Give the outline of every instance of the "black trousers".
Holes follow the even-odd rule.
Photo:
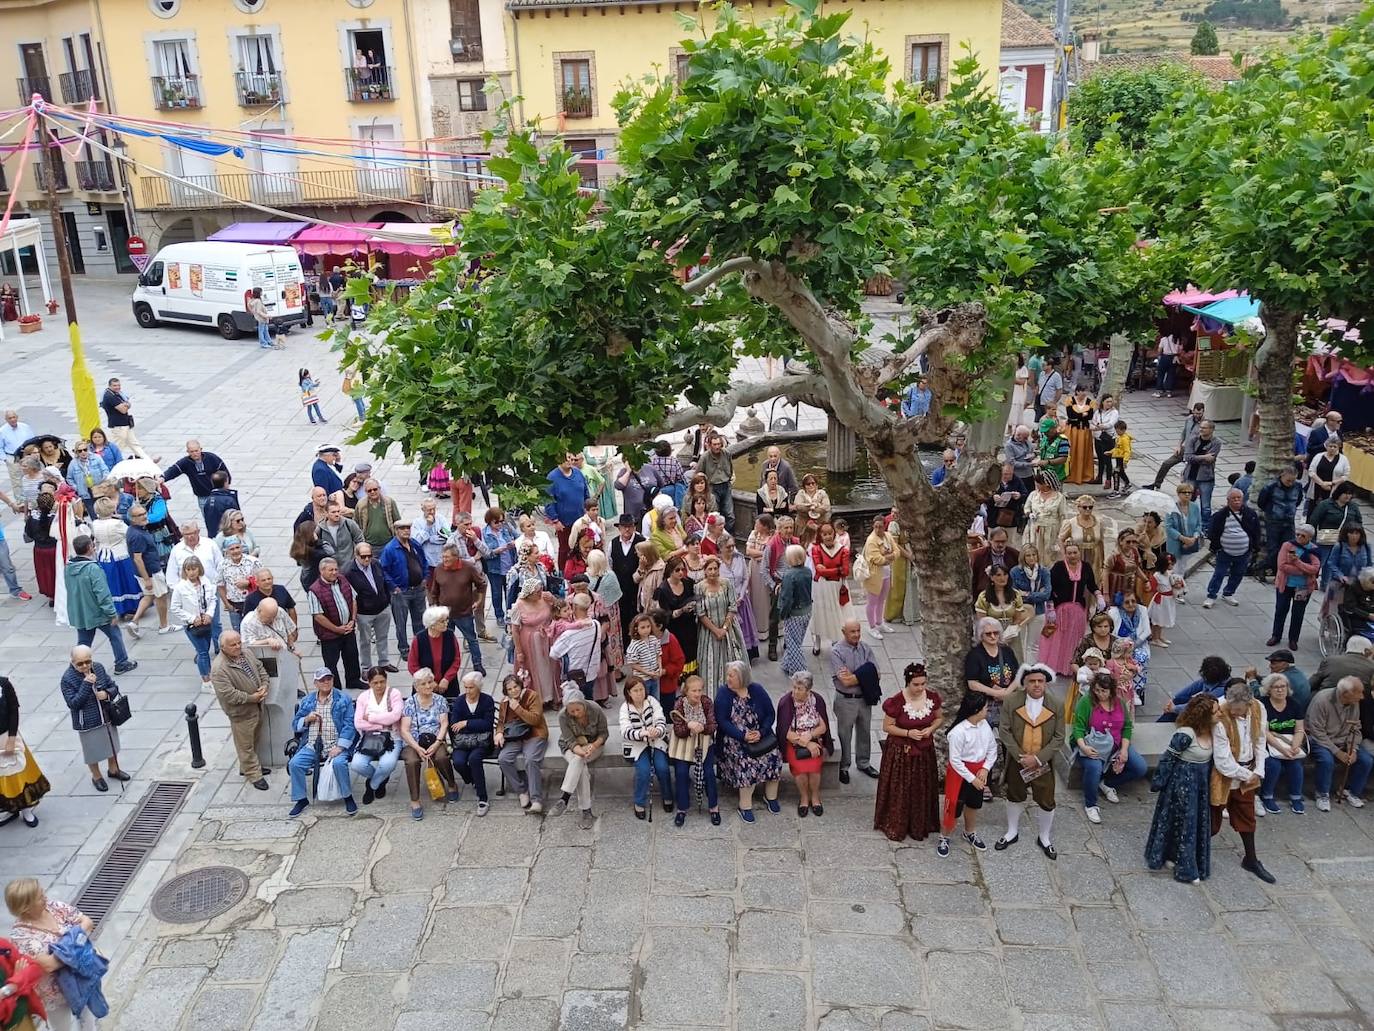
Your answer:
[[[323,664],[331,670],[336,685],[349,690],[360,691],[366,686],[362,680],[357,639],[354,632],[342,637],[320,641]],[[342,657],[344,677],[340,677],[339,662]]]

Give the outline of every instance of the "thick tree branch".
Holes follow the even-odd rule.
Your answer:
[[[744,284],[750,295],[774,306],[803,338],[812,352],[829,389],[830,407],[838,420],[864,437],[891,431],[894,416],[861,387],[850,354],[857,337],[854,330],[828,313],[803,281],[796,276],[781,262],[768,262],[744,273]]]
[[[758,262],[746,256],[742,256],[729,259],[710,269],[684,284],[683,292],[689,295],[697,295],[719,280],[732,273],[745,271],[758,266]]]
[[[934,347],[936,340],[947,332],[945,325],[939,321],[940,315],[923,310],[917,315],[922,327],[916,339],[908,349],[885,362],[878,374],[877,385],[882,387],[904,377],[921,355],[926,353]]]
[[[816,407],[828,408],[828,392],[824,379],[817,375],[784,375],[773,380],[735,383],[730,389],[716,397],[707,408],[693,407],[670,411],[659,424],[624,428],[599,437],[597,443],[604,445],[639,443],[649,439],[706,422],[720,427],[730,422],[738,409],[778,397],[786,397],[789,401],[806,403]]]

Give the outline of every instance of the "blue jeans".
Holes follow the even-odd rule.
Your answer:
[[[634,806],[644,808],[648,802],[651,772],[657,776],[662,799],[670,799],[674,796],[668,758],[666,751],[652,747],[646,747],[641,753],[634,763]]]
[[[1266,571],[1272,573],[1276,572],[1277,559],[1279,551],[1283,543],[1295,541],[1295,527],[1292,518],[1282,520],[1272,519],[1266,519],[1265,527],[1266,531],[1266,552],[1264,561]]]
[[[1317,551],[1321,562],[1319,584],[1320,588],[1325,591],[1336,572],[1334,567],[1329,560],[1331,554],[1334,550],[1335,545],[1317,545]]]
[[[1204,482],[1192,481],[1200,508],[1203,522],[1203,535],[1205,536],[1207,526],[1212,512],[1211,504],[1215,483],[1214,479]]]
[[[1330,794],[1337,762],[1335,755],[1331,750],[1309,739],[1309,746],[1315,769],[1315,791],[1318,796]],[[1374,763],[1374,756],[1361,746],[1356,749],[1354,762],[1350,767],[1346,788],[1352,795],[1362,795]]]
[[[1108,764],[1102,759],[1087,758],[1080,753],[1075,757],[1082,767],[1082,788],[1085,807],[1097,807],[1100,784],[1115,788],[1132,780],[1144,777],[1147,771],[1146,761],[1133,747],[1127,745],[1127,758],[1120,773],[1105,773]]]
[[[1261,798],[1271,801],[1275,799],[1278,783],[1286,772],[1288,779],[1289,799],[1301,799],[1303,793],[1304,775],[1303,760],[1299,758],[1285,760],[1271,756],[1266,759],[1264,776],[1260,793]]]
[[[679,811],[685,811],[690,807],[692,786],[691,771],[693,764],[684,760],[673,760],[674,774],[676,789],[676,803]],[[708,747],[704,753],[702,766],[704,787],[708,805],[711,810],[715,810],[718,806],[717,782],[715,768],[715,747]]]
[[[491,597],[496,620],[498,625],[504,625],[506,607],[505,603],[506,581],[506,574],[487,572],[486,576],[489,584],[489,593]]]
[[[270,324],[266,322],[260,322],[256,324],[258,341],[261,347],[266,348],[272,347],[272,342],[270,334]]]
[[[727,532],[733,532],[734,526],[734,516],[732,486],[730,482],[711,484],[711,489],[719,512],[725,520]]]
[[[1249,562],[1249,553],[1233,556],[1220,549],[1215,552],[1215,563],[1214,570],[1208,584],[1206,592],[1209,599],[1215,599],[1220,588],[1227,598],[1234,595],[1245,575]],[[1224,579],[1226,582],[1223,590],[1222,585]]]
[[[322,422],[327,422],[317,401],[305,407],[311,423]]]
[[[656,699],[660,699],[660,682],[658,678],[643,678],[646,694]]]
[[[1306,609],[1311,596],[1300,599],[1295,598],[1298,588],[1288,587],[1276,593],[1275,613],[1270,638],[1278,639],[1282,637],[1285,625],[1288,620],[1291,607],[1291,627],[1287,641],[1294,643],[1298,641]]]
[[[366,410],[365,405],[362,399],[354,396],[353,401],[359,420],[364,419],[366,415]]]
[[[472,614],[467,616],[451,617],[449,623],[450,629],[458,631],[462,636],[467,645],[473,669],[485,675],[485,670],[475,626],[475,618]]]
[[[350,771],[363,779],[375,789],[388,780],[398,763],[404,743],[397,730],[392,730],[393,748],[375,760],[356,751],[350,763]]]
[[[16,570],[12,560],[7,542],[4,538],[0,536],[0,572],[11,595],[16,596],[20,593],[21,587],[17,578]]]
[[[314,742],[302,746],[288,762],[288,768],[293,802],[310,798],[306,780],[315,774],[317,769],[323,765],[317,755]],[[341,753],[329,761],[343,798],[351,797],[350,768],[347,753]]]
[[[210,635],[206,637],[198,637],[192,634],[189,628],[183,630],[196,652],[196,665],[202,680],[208,680],[210,675],[212,651],[217,652],[220,631],[218,611],[210,623]]]
[[[1175,379],[1175,355],[1160,354],[1157,359],[1156,391],[1173,392]]]
[[[114,621],[95,628],[77,628],[77,635],[78,645],[91,646],[97,629],[109,639],[115,659],[116,667],[122,666],[128,663],[129,657],[124,644],[119,626]]]
[[[485,747],[470,749],[453,749],[451,755],[453,767],[464,783],[474,786],[479,801],[487,801],[488,798],[483,761],[487,754]]]
[[[427,604],[424,584],[419,586],[394,592],[391,596],[390,602],[399,653],[403,659],[409,651],[409,641],[406,635],[406,617],[408,611],[413,632],[416,636],[425,633],[422,617]]]

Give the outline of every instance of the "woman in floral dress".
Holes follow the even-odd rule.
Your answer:
[[[777,714],[767,691],[759,684],[748,682],[745,664],[734,661],[727,666],[725,681],[716,694],[714,705],[719,734],[719,774],[726,784],[739,790],[739,815],[745,823],[754,823],[752,799],[755,786],[761,783],[765,785],[765,801],[771,813],[778,814],[781,810],[777,799],[782,760],[773,731]],[[749,755],[748,746],[756,746],[773,737],[773,747],[760,755]]]
[[[745,644],[738,612],[738,597],[731,581],[722,575],[722,562],[718,556],[710,556],[704,560],[704,577],[697,590],[698,608],[701,629],[697,651],[698,673],[710,690],[723,685],[727,663],[743,660],[745,656]]]
[[[911,662],[904,670],[905,688],[883,701],[883,753],[875,803],[874,828],[893,841],[901,841],[908,837],[923,841],[930,833],[938,833],[940,800],[939,763],[934,746],[934,736],[941,723],[941,700],[937,693],[928,689],[928,677],[924,664]]]

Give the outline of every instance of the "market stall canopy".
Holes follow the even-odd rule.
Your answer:
[[[1186,288],[1169,293],[1163,299],[1163,303],[1167,306],[1199,306],[1240,296],[1239,291],[1235,290],[1230,290],[1219,292],[1211,292],[1202,290],[1189,283]]]
[[[295,236],[307,227],[310,223],[295,221],[283,221],[281,222],[241,222],[235,223],[210,235],[208,239],[212,241],[270,245],[289,244]]]
[[[310,225],[292,238],[291,243],[299,252],[312,255],[365,253],[374,248],[371,239],[373,232],[382,228],[383,224],[378,222],[348,223],[333,225]]]
[[[1258,318],[1260,311],[1260,301],[1243,294],[1203,306],[1183,305],[1183,309],[1198,315],[1205,319],[1231,326],[1250,318]]]
[[[446,253],[453,253],[456,249],[453,239],[454,224],[449,223],[382,223],[378,232],[370,237],[368,243],[370,248],[390,254],[414,254],[425,257],[438,257]]]

